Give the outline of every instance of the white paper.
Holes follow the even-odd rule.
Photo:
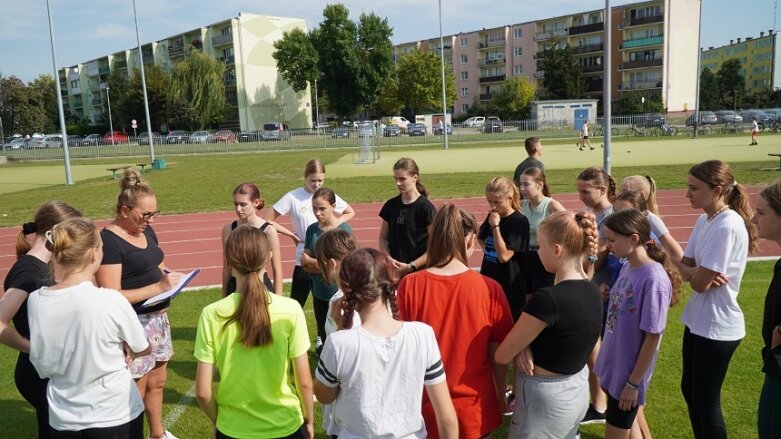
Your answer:
[[[141,306],[143,308],[152,306],[163,301],[174,297],[180,293],[200,271],[200,269],[196,269],[181,277],[177,285],[170,289],[152,297],[143,302]]]

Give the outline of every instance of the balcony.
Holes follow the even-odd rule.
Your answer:
[[[644,17],[635,17],[624,21],[623,27],[637,26],[658,23],[664,22],[664,14],[659,15],[650,16]]]
[[[493,96],[496,93],[483,93],[479,95],[479,99],[484,101],[491,100]]]
[[[100,107],[102,106],[103,102],[101,98],[92,98],[91,101],[91,103],[93,106]]]
[[[238,99],[234,97],[235,98],[228,98],[227,101],[230,106],[234,107],[238,107]]]
[[[505,57],[495,57],[497,58],[493,58],[481,59],[479,61],[479,66],[486,66],[493,65],[503,64],[507,63]]]
[[[235,76],[228,76],[224,78],[224,84],[227,86],[235,86],[236,84],[236,80]]]
[[[228,34],[226,35],[220,35],[212,37],[211,42],[212,42],[212,46],[215,47],[231,43],[233,42],[233,36],[232,34]]]
[[[90,76],[97,76],[99,73],[98,67],[96,66],[88,66],[87,69],[87,75]]]
[[[127,67],[127,61],[123,59],[121,60],[119,60],[115,61],[114,66],[119,69],[126,69]]]
[[[75,70],[71,70],[68,76],[68,78],[70,81],[79,80],[80,77],[79,74],[78,70],[74,69]]]
[[[656,36],[626,40],[624,40],[620,48],[623,50],[641,47],[659,45],[663,44],[663,35]]]
[[[533,76],[536,79],[540,79],[544,78],[545,74],[545,71],[543,70],[538,70],[540,71],[536,71]]]
[[[591,44],[579,46],[573,48],[573,54],[581,54],[595,52],[600,52],[604,50],[604,43],[594,43],[596,44]]]
[[[539,51],[534,55],[534,59],[536,60],[540,60],[544,58],[545,54],[545,53],[544,49],[543,51]]]
[[[169,58],[173,58],[180,57],[184,55],[184,47],[183,45],[180,45],[176,46],[169,46],[168,48],[168,52]]]
[[[71,94],[75,95],[79,95],[81,94],[81,90],[80,87],[72,87],[71,90]]]
[[[505,39],[499,39],[497,40],[487,41],[478,43],[478,49],[484,49],[492,47],[500,46],[505,44]]]
[[[595,23],[583,25],[575,26],[569,28],[569,36],[595,32],[600,32],[604,30],[604,25],[603,21],[598,23]]]
[[[564,37],[568,35],[568,29],[558,29],[560,30],[548,31],[540,32],[535,35],[535,41],[541,41],[546,40],[552,38]]]
[[[587,82],[586,85],[586,92],[589,93],[598,92],[602,92],[603,90],[603,82],[600,78],[599,80],[595,80]]]
[[[234,64],[234,56],[232,53],[231,55],[227,55],[217,58],[221,61],[229,65]]]
[[[107,65],[103,65],[105,66],[100,66],[98,69],[99,74],[101,75],[105,75],[110,73],[110,67]]]
[[[89,86],[89,90],[92,92],[98,93],[104,88],[103,86],[102,88],[100,83],[94,83]]]
[[[144,64],[150,64],[154,63],[154,55],[151,53],[144,53],[142,59]]]
[[[619,70],[639,69],[640,68],[654,67],[663,66],[663,59],[652,59],[650,60],[641,60],[631,61],[625,62],[619,66]]]
[[[490,75],[482,76],[479,78],[479,82],[481,83],[496,82],[500,82],[505,80],[506,79],[506,75],[504,74],[500,74],[502,75]]]
[[[581,66],[581,71],[584,73],[594,73],[601,72],[604,70],[602,65],[587,65],[585,66]]]
[[[79,110],[83,109],[83,104],[81,100],[82,99],[77,99],[73,101],[73,108],[75,109],[79,109]]]
[[[619,86],[619,90],[640,90],[657,89],[662,87],[662,81],[638,81],[634,82],[623,83]]]
[[[67,88],[61,87],[60,93],[62,97],[66,97],[68,96],[68,92]]]

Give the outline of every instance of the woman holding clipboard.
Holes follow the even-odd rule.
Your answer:
[[[158,245],[158,238],[151,226],[159,213],[155,193],[147,183],[142,181],[136,171],[127,169],[121,179],[114,220],[100,232],[103,243],[103,257],[101,265],[96,274],[98,286],[117,290],[125,296],[134,308],[149,340],[152,351],[150,355],[137,358],[130,364],[130,370],[144,402],[150,437],[154,439],[176,439],[173,435],[164,428],[162,420],[163,392],[167,374],[167,363],[173,354],[171,331],[167,313],[170,300],[165,300],[152,306],[142,306],[144,301],[176,286],[183,274],[169,271],[163,262],[164,254]]]

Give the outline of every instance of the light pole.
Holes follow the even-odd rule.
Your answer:
[[[611,171],[611,143],[612,107],[612,77],[611,60],[612,48],[611,27],[612,23],[611,16],[611,0],[605,0],[605,7],[604,28],[604,75],[603,92],[604,136],[603,167],[609,175]]]
[[[5,143],[3,127],[2,123],[2,119],[0,116],[0,142],[2,142],[3,146],[3,150],[5,153]]]
[[[61,91],[59,79],[59,74],[57,70],[57,65],[55,51],[55,46],[53,34],[53,25],[50,7],[50,1],[46,0],[47,11],[52,55],[52,60],[54,73],[56,93],[63,147],[66,185],[73,185],[73,181],[70,164],[69,155],[69,150],[67,138],[67,133],[64,115]]]
[[[148,102],[146,82],[145,81],[145,73],[142,50],[139,33],[135,0],[132,0],[135,26],[139,58],[144,101],[145,115],[149,141],[151,162],[155,162],[154,143],[154,136],[153,136]]]
[[[110,97],[110,96],[109,92],[110,88],[107,82],[105,88],[107,96],[108,109],[109,117],[110,128],[111,138],[111,143],[113,147],[115,144],[113,125],[111,112]]]
[[[444,149],[448,150],[447,118],[446,117],[447,113],[446,96],[445,70],[444,61],[444,48],[442,32],[442,1],[438,0],[439,10],[439,24],[441,71],[442,93],[443,124]]]

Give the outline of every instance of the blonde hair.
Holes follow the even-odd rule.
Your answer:
[[[781,215],[781,179],[779,179],[771,185],[764,188],[759,194],[766,201],[767,201],[772,210],[778,215]]]
[[[76,268],[84,266],[89,261],[85,260],[92,255],[88,250],[99,248],[101,241],[94,224],[91,220],[81,217],[77,217],[68,219],[54,226],[51,230],[46,232],[46,247],[52,254],[52,259],[55,263],[67,268]]]
[[[248,348],[270,345],[273,341],[268,303],[269,298],[259,274],[264,270],[270,258],[271,250],[265,232],[248,224],[244,224],[239,226],[230,233],[226,239],[224,253],[228,266],[237,272],[247,277],[245,289],[242,293],[239,303],[234,313],[226,318],[225,327],[235,322],[239,326],[241,343]]]
[[[648,210],[655,214],[659,214],[658,204],[656,198],[656,184],[654,180],[651,176],[632,175],[624,178],[621,184],[621,192],[641,192],[645,199]]]
[[[17,237],[16,246],[17,259],[31,250],[31,245],[26,236],[34,233],[38,236],[42,236],[56,225],[68,219],[82,216],[81,212],[69,205],[61,201],[53,200],[44,204],[38,209],[32,222],[24,223],[20,232]]]
[[[485,189],[486,196],[490,194],[503,198],[508,197],[511,199],[511,206],[514,211],[520,211],[520,202],[519,191],[509,178],[501,176],[491,178]]]
[[[558,211],[552,214],[542,220],[538,227],[538,234],[543,233],[549,242],[561,245],[571,256],[591,257],[597,255],[598,247],[598,237],[596,220],[593,214],[589,212]]]
[[[117,215],[120,215],[122,207],[134,208],[137,204],[139,199],[148,196],[156,196],[150,185],[143,181],[137,171],[130,169],[126,169],[123,174],[120,180],[120,192],[117,199],[116,210]]]

